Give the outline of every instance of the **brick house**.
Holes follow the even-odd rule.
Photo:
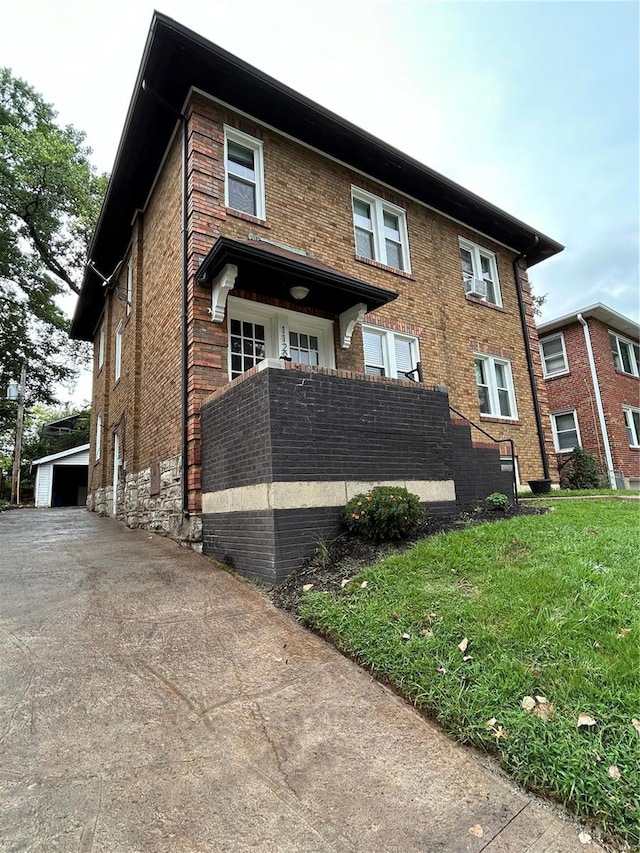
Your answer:
[[[598,303],[568,315],[540,324],[538,328],[541,355],[550,411],[550,422],[554,439],[554,446],[559,466],[575,446],[580,445],[595,456],[602,472],[606,474],[612,488],[640,488],[640,325],[602,304]]]
[[[246,571],[270,579],[291,568],[314,540],[336,529],[336,509],[358,488],[375,482],[406,483],[437,512],[509,487],[509,444],[478,446],[489,439],[449,412],[449,404],[499,439],[514,440],[517,473],[524,480],[548,477],[548,455],[553,448],[526,269],[563,249],[561,245],[160,14],[154,15],[72,326],[72,337],[95,342],[89,507],[197,544]]]

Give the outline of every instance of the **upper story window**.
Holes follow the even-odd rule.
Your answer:
[[[105,355],[105,326],[104,321],[100,327],[98,341],[98,369],[102,368],[104,363]]]
[[[501,306],[501,296],[499,284],[496,257],[494,253],[460,237],[459,242],[461,263],[465,289],[468,294],[495,305]]]
[[[405,210],[361,190],[352,188],[353,215],[356,250],[357,255],[406,272],[410,271],[408,240]]]
[[[248,301],[234,297],[228,297],[229,375],[232,380],[266,358],[285,358],[304,365],[335,367],[333,344],[333,324],[330,320]]]
[[[127,267],[126,290],[126,313],[128,317],[131,312],[133,293],[133,260],[130,258]]]
[[[517,419],[515,396],[510,362],[485,355],[475,354],[475,373],[481,414],[512,419]]]
[[[559,412],[550,414],[555,450],[559,453],[571,451],[580,444],[580,438],[577,417],[575,410]]]
[[[417,380],[416,368],[419,360],[418,338],[372,327],[363,326],[362,331],[366,374],[393,378]]]
[[[115,383],[121,378],[122,356],[122,322],[117,325],[115,336]]]
[[[544,374],[545,378],[562,374],[568,372],[568,364],[563,333],[540,340],[540,349]]]
[[[225,206],[260,219],[265,219],[263,151],[263,142],[229,127],[225,127]]]
[[[95,458],[96,462],[100,457],[101,451],[102,425],[102,417],[99,413],[96,418],[95,445]]]
[[[640,347],[634,342],[620,336],[613,332],[609,332],[610,343],[613,357],[616,369],[625,373],[638,377],[640,374]]]
[[[626,427],[630,447],[640,447],[640,409],[629,407],[623,407]]]

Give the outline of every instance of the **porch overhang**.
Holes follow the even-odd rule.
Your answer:
[[[213,288],[212,318],[220,323],[224,316],[224,304],[229,290],[233,289],[259,294],[268,298],[282,300],[338,315],[350,312],[363,316],[364,310],[371,312],[394,300],[399,296],[396,292],[376,287],[323,264],[309,255],[258,241],[242,241],[220,236],[201,264],[196,277],[197,284]],[[310,291],[302,300],[296,301],[290,293],[290,288],[302,285]]]

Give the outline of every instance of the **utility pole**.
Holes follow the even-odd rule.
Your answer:
[[[26,364],[23,364],[21,372],[20,382],[17,401],[18,405],[17,412],[16,433],[14,449],[14,456],[11,491],[11,503],[19,504],[20,500],[20,474],[22,443],[24,419],[24,410],[26,375]]]

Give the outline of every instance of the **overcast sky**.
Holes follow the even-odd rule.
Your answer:
[[[392,2],[385,0],[310,2],[270,0],[158,0],[158,9],[283,82],[409,154],[566,245],[564,253],[531,269],[535,292],[547,295],[543,321],[600,301],[637,321],[639,317],[639,5],[635,2]],[[58,109],[61,120],[85,131],[99,170],[111,169],[154,7],[148,0],[50,0],[4,3],[0,24],[0,60],[44,95]]]

